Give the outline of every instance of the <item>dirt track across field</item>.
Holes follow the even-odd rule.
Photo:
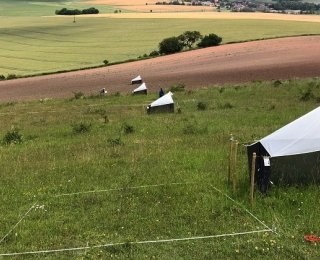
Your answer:
[[[48,98],[73,98],[75,92],[82,92],[86,95],[99,94],[100,88],[106,88],[109,94],[118,92],[123,93],[130,93],[139,85],[131,85],[131,80],[140,74],[147,87],[149,92],[157,92],[161,87],[166,89],[175,84],[185,83],[187,89],[233,84],[239,84],[249,82],[253,80],[281,80],[299,78],[320,77],[320,36],[305,36],[303,37],[293,37],[224,45],[170,55],[134,62],[93,69],[20,79],[0,81],[0,102],[6,102],[43,99]]]

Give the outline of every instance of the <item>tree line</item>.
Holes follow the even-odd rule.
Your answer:
[[[272,4],[267,5],[269,6],[267,7],[272,8],[275,10],[295,10],[308,11],[312,11],[319,10],[320,8],[320,4],[308,3],[309,2],[291,1],[284,1],[280,0],[279,2]]]
[[[190,49],[194,48],[195,44],[198,48],[203,48],[212,46],[216,46],[220,44],[222,40],[222,38],[213,33],[208,35],[203,36],[199,31],[185,31],[184,33],[178,36],[174,36],[172,37],[166,38],[159,43],[159,54],[170,54],[182,51],[184,49]]]
[[[66,8],[62,8],[61,10],[56,10],[55,13],[57,15],[73,15],[90,14],[98,14],[99,12],[99,10],[93,7],[90,8],[81,10],[75,9],[71,10]]]

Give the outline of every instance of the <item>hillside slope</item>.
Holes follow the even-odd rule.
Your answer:
[[[125,93],[130,93],[137,85],[131,86],[131,79],[140,75],[147,86],[149,92],[157,92],[161,87],[165,89],[174,84],[184,83],[187,89],[229,84],[235,84],[249,82],[253,80],[268,80],[316,77],[320,76],[320,36],[305,36],[303,37],[291,37],[225,45],[159,57],[151,59],[94,69],[12,80],[0,81],[0,102],[5,102],[42,99],[47,98],[66,98],[73,97],[75,92],[82,92],[86,95],[97,94],[101,88],[106,88],[109,95],[116,92]]]

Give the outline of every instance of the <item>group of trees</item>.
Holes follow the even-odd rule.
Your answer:
[[[159,54],[170,54],[182,51],[184,48],[189,49],[193,48],[197,41],[197,47],[202,48],[213,46],[216,46],[220,44],[222,40],[223,39],[215,34],[211,34],[203,36],[201,34],[199,31],[187,31],[182,34],[176,37],[172,37],[166,38],[159,43]]]
[[[185,1],[186,2],[188,2],[187,5],[191,5],[194,6],[198,5],[202,5],[202,2],[201,1],[197,2],[193,2],[190,0],[182,1],[175,0],[173,1],[165,2],[167,1],[160,2],[156,2],[156,5],[186,5]]]
[[[269,4],[268,7],[273,9],[276,10],[294,10],[309,11],[319,10],[320,4],[308,3],[309,2],[291,1],[281,1],[281,0],[273,4]]]
[[[93,7],[90,8],[81,10],[76,9],[70,10],[66,8],[64,8],[60,10],[56,10],[55,13],[57,15],[72,15],[89,14],[98,14],[99,12],[99,10]]]

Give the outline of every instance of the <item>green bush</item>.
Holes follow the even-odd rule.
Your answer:
[[[301,91],[301,95],[300,100],[303,101],[309,101],[310,99],[314,99],[315,97],[315,96],[312,92],[311,88],[307,88],[307,90],[301,90],[300,93]]]
[[[8,80],[12,79],[16,79],[17,77],[17,75],[13,74],[9,74],[7,77]]]
[[[171,85],[169,89],[169,91],[174,92],[181,92],[185,90],[185,84],[183,83],[176,85]]]
[[[109,62],[108,60],[104,60],[103,62],[106,66]]]
[[[4,137],[3,139],[3,143],[6,145],[15,144],[21,143],[22,141],[22,135],[17,131],[19,130],[12,130],[8,132],[7,132]]]
[[[72,127],[73,133],[77,134],[80,133],[84,133],[90,131],[90,130],[92,126],[92,125],[88,123],[83,123],[83,122],[79,124],[72,124]]]
[[[191,49],[195,43],[196,42],[201,39],[202,39],[202,36],[200,32],[198,31],[187,31],[182,34],[178,36],[179,39],[183,46],[188,47],[186,48]]]
[[[197,107],[198,110],[206,110],[207,109],[207,105],[203,102],[199,101],[201,102],[198,102]]]
[[[159,43],[159,53],[162,54],[171,54],[179,52],[183,49],[184,45],[180,42],[178,37],[171,37],[165,39]]]
[[[218,46],[221,42],[222,40],[223,39],[215,34],[210,34],[205,36],[204,36],[200,43],[198,43],[198,47],[202,48],[214,46]]]
[[[273,83],[274,85],[274,87],[278,87],[283,83],[279,80],[277,80]]]
[[[109,145],[113,147],[117,146],[121,146],[123,145],[123,141],[122,143],[120,136],[119,138],[114,138],[116,139],[109,138],[107,141]]]
[[[156,51],[152,51],[149,55],[150,57],[159,56],[159,52],[155,50]]]
[[[122,126],[122,129],[125,134],[129,134],[134,132],[134,128],[133,126],[126,123],[125,122]]]
[[[220,104],[219,103],[218,108],[223,109],[229,109],[233,108],[233,105],[229,102],[225,102],[224,104]]]
[[[0,75],[0,80],[5,80],[5,76],[1,74]]]
[[[84,94],[81,92],[75,92],[74,94],[74,98],[77,99],[83,99],[84,98]]]

